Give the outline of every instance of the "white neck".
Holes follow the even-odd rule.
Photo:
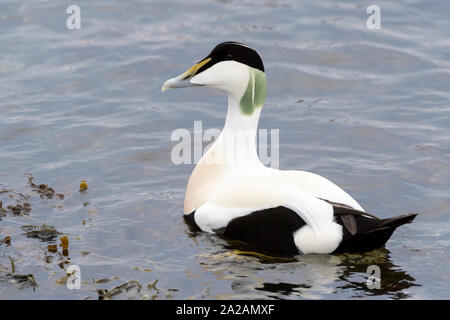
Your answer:
[[[258,126],[261,110],[263,108],[256,108],[250,116],[242,113],[239,104],[234,96],[229,93],[228,100],[228,109],[224,127],[219,137],[204,157],[209,157],[213,154],[216,156],[215,161],[219,164],[224,164],[236,168],[236,167],[261,165],[261,163],[257,154],[257,147],[256,143]]]
[[[257,154],[256,141],[256,137],[261,108],[256,108],[251,115],[246,115],[241,113],[239,104],[234,97],[230,94],[228,98],[228,109],[224,128],[214,144],[203,156],[195,168],[189,180],[186,192],[184,207],[185,214],[191,213],[199,207],[213,190],[219,181],[231,173],[260,167],[264,167]]]

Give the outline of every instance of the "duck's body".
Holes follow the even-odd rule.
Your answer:
[[[193,85],[208,85],[228,91],[228,110],[224,128],[216,141],[200,160],[189,179],[184,206],[184,218],[192,225],[203,231],[220,234],[226,237],[243,241],[276,254],[322,253],[364,251],[380,247],[388,240],[395,228],[414,219],[415,213],[388,219],[379,219],[369,214],[346,192],[326,178],[305,171],[279,170],[266,167],[260,162],[256,150],[256,136],[258,123],[266,92],[266,81],[263,64],[257,53],[245,45],[233,42],[226,42],[217,46],[209,56],[180,76],[166,82],[163,89]]]

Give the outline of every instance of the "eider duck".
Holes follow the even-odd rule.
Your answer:
[[[379,218],[365,211],[358,202],[338,186],[320,175],[303,171],[273,169],[262,164],[257,154],[256,139],[259,118],[266,96],[266,77],[263,63],[258,53],[245,44],[234,42],[223,42],[216,46],[209,55],[182,74],[165,82],[161,90],[195,86],[207,86],[224,90],[228,95],[228,108],[224,127],[219,136],[197,164],[188,182],[184,203],[184,218],[191,225],[206,232],[219,234],[226,238],[242,241],[267,252],[278,255],[290,255],[316,253],[362,252],[382,247],[390,237],[396,228],[413,220],[417,214],[407,214],[385,219]]]

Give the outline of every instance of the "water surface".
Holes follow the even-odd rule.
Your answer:
[[[81,30],[66,29],[68,1],[2,1],[0,18],[0,199],[6,212],[0,214],[0,298],[5,299],[247,299],[349,299],[449,299],[450,282],[450,131],[450,29],[448,1],[377,1],[381,9],[381,30],[367,30],[367,2],[349,1],[302,2],[298,1],[81,1]],[[176,143],[169,138],[178,127],[193,131],[194,121],[202,120],[203,128],[222,128],[226,110],[226,97],[220,92],[199,87],[160,93],[161,84],[206,56],[215,45],[226,40],[242,41],[256,49],[264,59],[268,81],[268,95],[259,127],[280,130],[279,168],[308,170],[323,175],[344,188],[367,210],[383,218],[409,212],[420,212],[416,221],[397,230],[385,248],[361,255],[309,255],[285,259],[251,254],[224,239],[204,233],[191,233],[182,220],[184,190],[194,164],[174,165],[169,154]],[[71,263],[80,266],[82,282],[80,291],[66,288],[66,270]],[[381,267],[381,289],[369,289],[366,284],[370,264]],[[80,180],[88,180],[89,190],[79,193]],[[69,240],[68,251],[59,246],[63,235]]]

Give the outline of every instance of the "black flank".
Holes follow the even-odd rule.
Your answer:
[[[269,252],[281,255],[294,255],[299,253],[293,238],[293,233],[306,224],[293,210],[280,206],[279,207],[257,211],[245,216],[239,217],[232,220],[227,226],[224,233],[225,237],[242,241]]]

